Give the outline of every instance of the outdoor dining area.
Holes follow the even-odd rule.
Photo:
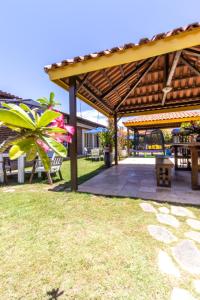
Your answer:
[[[200,109],[200,101],[199,97],[200,91],[200,28],[198,22],[182,28],[178,28],[166,33],[156,34],[152,39],[142,38],[138,44],[130,44],[83,56],[79,56],[46,66],[45,70],[52,82],[69,91],[70,109],[70,124],[76,128],[77,124],[76,115],[76,96],[112,120],[114,125],[114,160],[115,166],[78,187],[77,180],[77,156],[76,133],[73,137],[70,152],[72,190],[77,191],[97,192],[105,194],[120,195],[155,199],[160,198],[165,193],[168,199],[173,199],[173,194],[182,191],[177,198],[177,202],[192,192],[199,199],[199,192],[191,190],[199,188],[199,178],[198,180],[200,142],[196,139],[186,145],[190,154],[190,166],[192,170],[188,173],[177,169],[177,160],[182,161],[186,159],[178,155],[180,146],[174,143],[175,158],[164,158],[163,163],[173,166],[172,171],[171,187],[157,187],[155,174],[156,164],[155,158],[149,158],[148,162],[142,158],[127,158],[118,164],[118,122],[122,117],[137,116],[146,116],[154,114],[172,113],[196,110]],[[152,122],[149,129],[157,129]],[[169,120],[160,123],[165,127]],[[161,172],[163,177],[168,171]],[[182,173],[179,177],[177,172]],[[143,194],[139,193],[142,188]],[[146,197],[144,193],[149,193]],[[167,189],[164,193],[163,189]]]

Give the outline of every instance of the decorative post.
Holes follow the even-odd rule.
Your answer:
[[[114,116],[114,140],[115,156],[115,165],[118,165],[118,134],[117,119],[117,113],[115,113]]]
[[[76,78],[74,77],[70,77],[69,80],[69,109],[70,115],[69,117],[70,125],[74,127],[75,131],[74,135],[72,137],[72,142],[70,145],[70,153],[71,181],[71,190],[73,191],[77,191],[78,187],[77,172],[77,125],[76,106]]]
[[[127,150],[128,158],[130,155],[130,131],[128,126],[127,128]]]

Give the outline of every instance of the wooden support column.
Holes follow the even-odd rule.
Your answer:
[[[72,138],[72,142],[70,145],[70,159],[71,177],[71,190],[73,191],[77,191],[78,187],[77,172],[77,126],[76,107],[77,103],[76,102],[76,78],[74,77],[70,77],[69,80],[69,113],[70,111],[69,121],[70,125],[74,127],[75,128],[75,132]]]
[[[127,128],[127,150],[128,158],[130,155],[130,130],[128,126]]]
[[[117,119],[117,115],[115,112],[114,117],[114,140],[115,156],[115,165],[118,165],[118,134]]]

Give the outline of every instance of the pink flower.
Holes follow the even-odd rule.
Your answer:
[[[72,136],[75,132],[75,128],[74,127],[69,125],[65,125],[64,128],[65,130],[66,128],[67,132],[71,134]]]
[[[41,140],[38,139],[37,142],[38,145],[42,147],[45,152],[49,151],[50,148]]]

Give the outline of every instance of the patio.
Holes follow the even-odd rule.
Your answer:
[[[155,166],[155,158],[127,158],[124,160],[119,162],[119,164],[108,169],[102,172],[96,176],[80,185],[78,191],[109,196],[114,196],[138,198],[167,202],[187,204],[196,205],[200,205],[200,191],[191,190],[191,173],[184,171],[172,171],[172,188],[156,187]]]

